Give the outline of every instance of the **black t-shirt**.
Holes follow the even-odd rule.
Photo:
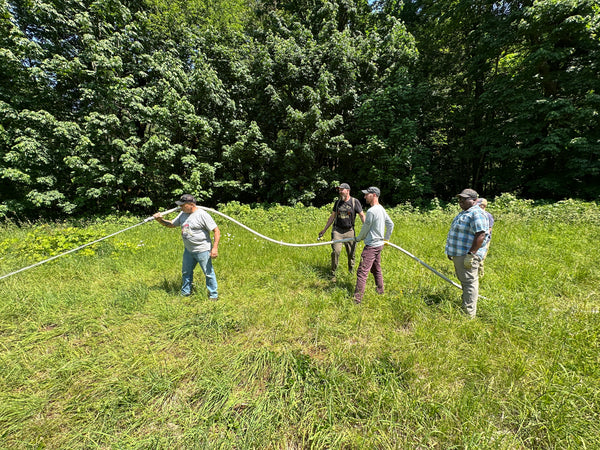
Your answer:
[[[347,201],[339,199],[336,200],[333,207],[333,211],[336,212],[336,218],[334,223],[334,227],[339,230],[347,231],[353,228],[355,223],[356,215],[357,214],[363,211],[361,203],[356,198],[349,197]]]

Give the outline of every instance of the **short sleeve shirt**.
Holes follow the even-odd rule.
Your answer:
[[[334,203],[333,210],[336,214],[336,218],[334,224],[335,228],[343,231],[347,231],[354,228],[356,216],[359,213],[363,211],[360,201],[350,196],[346,202],[339,199]]]
[[[489,228],[488,219],[483,210],[478,206],[474,206],[465,211],[461,211],[453,220],[447,238],[445,251],[448,256],[462,256],[466,255],[471,247],[474,238],[477,233],[483,231],[487,233]],[[486,233],[486,240],[476,254],[482,258],[485,256],[485,248],[486,242],[489,237]]]
[[[190,214],[185,213],[181,213],[171,222],[176,226],[181,226],[182,237],[185,248],[190,252],[196,253],[210,251],[212,247],[212,242],[210,236],[210,232],[218,227],[213,219],[208,213],[201,209],[197,209],[194,213]]]

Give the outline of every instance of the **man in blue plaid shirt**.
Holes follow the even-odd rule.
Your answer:
[[[462,297],[462,307],[471,318],[476,316],[479,283],[479,276],[478,272],[479,266],[485,255],[486,233],[489,228],[488,218],[483,210],[476,204],[478,193],[472,189],[465,189],[457,196],[462,210],[453,220],[447,238],[445,252],[449,259],[453,261],[457,278],[460,280],[463,292]]]

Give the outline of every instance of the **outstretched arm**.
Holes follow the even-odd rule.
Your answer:
[[[163,215],[159,212],[158,212],[153,215],[153,216],[155,220],[164,226],[171,228],[175,227],[175,226],[172,222],[172,221],[164,219],[162,216]]]
[[[331,213],[330,217],[329,217],[325,227],[319,233],[319,238],[320,238],[324,235],[327,230],[331,225],[334,222],[336,215],[335,211]]]

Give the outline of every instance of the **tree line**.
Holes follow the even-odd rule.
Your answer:
[[[378,185],[387,204],[445,199],[469,185],[491,197],[506,191],[533,199],[600,198],[600,3],[596,0],[493,1],[489,0],[286,0],[213,0],[5,0],[0,6],[0,217],[57,217],[116,211],[147,212],[171,203],[182,192],[192,192],[207,206],[234,200],[244,203],[323,204],[332,200],[337,182],[349,182],[355,189]]]

